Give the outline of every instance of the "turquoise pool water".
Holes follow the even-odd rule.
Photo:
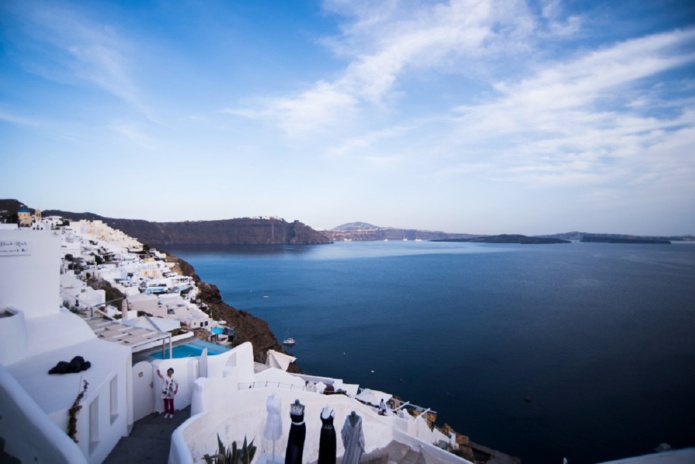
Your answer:
[[[173,358],[198,357],[200,356],[205,348],[208,348],[208,355],[217,355],[228,351],[228,349],[224,347],[203,341],[195,341],[189,344],[181,345],[172,348],[172,354]],[[165,355],[163,356],[161,351],[156,352],[149,355],[151,358],[162,359],[168,358],[168,350],[165,350]]]
[[[214,327],[216,328],[212,328],[211,331],[214,334],[222,334],[224,333],[224,329],[219,327]]]

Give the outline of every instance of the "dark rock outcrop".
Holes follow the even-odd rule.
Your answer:
[[[581,242],[596,243],[609,243],[632,244],[671,244],[671,241],[664,239],[656,239],[640,237],[622,237],[600,236],[594,236],[586,235],[581,240]]]
[[[452,239],[436,240],[434,241],[455,242],[464,242],[487,243],[512,244],[549,244],[570,243],[570,241],[554,238],[532,237],[516,234],[501,234],[503,235],[486,236],[464,239]]]

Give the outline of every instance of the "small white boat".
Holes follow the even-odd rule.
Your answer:
[[[285,335],[285,337],[283,341],[283,345],[290,346],[296,345],[294,344],[296,343],[295,340],[291,337],[289,335],[289,331],[287,331]]]

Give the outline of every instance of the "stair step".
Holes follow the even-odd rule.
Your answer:
[[[413,450],[409,449],[403,458],[399,460],[399,464],[418,464],[422,460],[424,463],[424,459],[421,453]]]
[[[133,462],[148,463],[146,462],[161,463],[163,457],[167,457],[169,453],[170,444],[168,440],[164,440],[157,438],[152,438],[133,436],[123,437],[112,451],[104,462],[104,464],[129,464]]]

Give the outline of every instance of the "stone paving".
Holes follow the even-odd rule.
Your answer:
[[[171,436],[175,429],[190,417],[190,406],[182,410],[176,411],[173,419],[165,419],[163,414],[153,413],[137,421],[128,437],[122,437],[103,464],[134,464],[147,463],[166,464],[169,456]]]

